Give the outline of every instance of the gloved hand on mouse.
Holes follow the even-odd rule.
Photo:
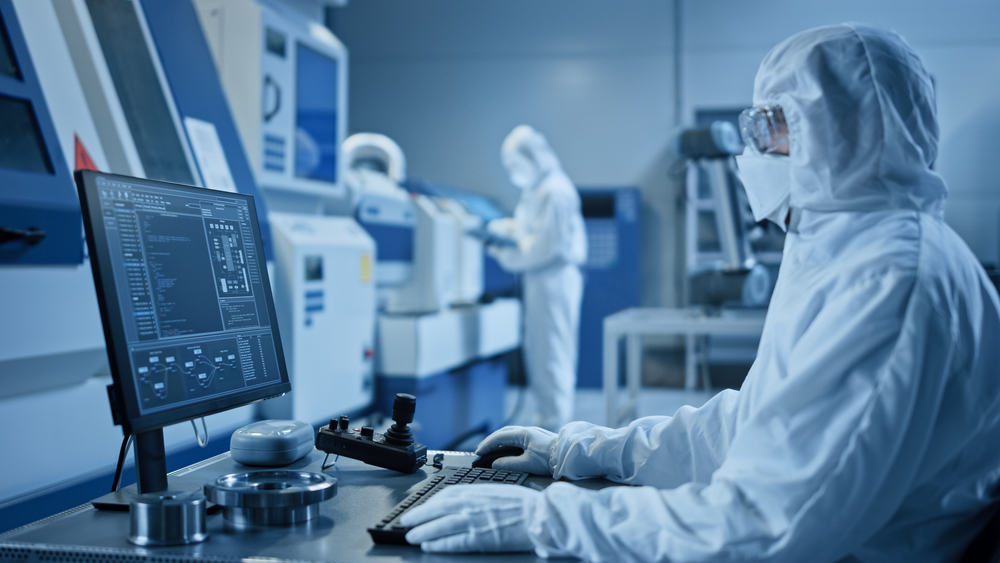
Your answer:
[[[502,457],[495,460],[492,467],[496,469],[523,472],[539,475],[551,476],[553,472],[552,458],[558,434],[536,427],[507,426],[493,433],[480,444],[475,453],[479,456],[502,446],[515,446],[523,449],[524,453],[518,456]]]

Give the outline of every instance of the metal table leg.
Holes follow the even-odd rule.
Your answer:
[[[641,365],[642,353],[642,336],[634,333],[626,336],[626,378],[628,397],[628,402],[622,410],[622,414],[626,416],[631,420],[637,417],[637,410],[638,397],[641,385],[642,373]]]
[[[697,385],[697,338],[695,334],[689,333],[685,337],[685,389],[690,390],[696,389]]]
[[[603,344],[604,348],[603,365],[604,392],[606,404],[606,425],[613,428],[617,426],[618,408],[617,392],[618,388],[618,349],[619,333],[605,321]]]

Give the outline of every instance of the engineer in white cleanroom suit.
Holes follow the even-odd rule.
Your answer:
[[[555,431],[572,419],[576,377],[579,323],[583,281],[579,266],[586,261],[587,245],[579,195],[543,135],[525,124],[515,128],[502,143],[501,156],[513,182],[522,192],[512,219],[497,219],[488,225],[489,230],[514,240],[517,246],[490,246],[489,251],[507,271],[523,273],[524,325],[524,356],[529,387],[538,409],[534,424]]]
[[[405,516],[409,541],[431,551],[534,549],[541,556],[569,555],[600,561],[954,562],[993,513],[1000,476],[1000,320],[997,295],[972,253],[942,219],[947,187],[931,167],[937,154],[938,134],[933,82],[915,52],[892,31],[860,25],[840,25],[802,32],[776,46],[763,61],[754,84],[754,105],[780,105],[788,122],[789,154],[745,157],[739,162],[755,215],[785,222],[779,210],[789,205],[790,218],[781,267],[756,359],[740,392],[724,390],[699,409],[682,408],[672,417],[648,417],[616,430],[578,422],[563,427],[557,435],[531,428],[503,428],[481,444],[480,452],[508,443],[525,447],[524,455],[498,460],[495,466],[574,479],[598,476],[639,487],[613,487],[591,492],[560,481],[541,492],[504,485],[453,486]]]

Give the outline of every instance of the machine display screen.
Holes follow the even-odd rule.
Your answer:
[[[103,233],[103,259],[113,273],[113,284],[102,283],[104,301],[116,298],[124,341],[108,342],[109,346],[127,347],[128,373],[119,361],[118,374],[124,382],[130,375],[140,415],[177,409],[282,383],[279,347],[267,296],[266,269],[248,196],[139,180],[129,181],[116,176],[98,175],[95,180],[97,198],[88,205],[100,208],[101,224],[90,227]]]
[[[0,95],[0,132],[0,168],[52,174],[53,168],[40,131],[32,105],[29,101]]]
[[[337,183],[338,177],[337,170],[339,149],[338,132],[338,61],[298,42],[297,55],[295,169],[296,176]]]
[[[285,35],[278,31],[269,27],[266,30],[266,50],[270,53],[280,58],[284,59],[286,55],[286,39]]]
[[[0,16],[0,74],[17,79],[21,78],[15,58],[10,43],[2,16]]]

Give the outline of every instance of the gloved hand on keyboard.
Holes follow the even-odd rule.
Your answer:
[[[528,526],[541,493],[532,489],[520,486],[494,484],[450,486],[431,497],[425,504],[412,509],[400,518],[400,525],[414,528],[405,535],[408,543],[419,545],[425,552],[501,552],[532,551],[534,547],[528,536]]]
[[[480,444],[475,453],[481,455],[502,446],[515,446],[523,449],[524,453],[518,456],[502,457],[494,461],[492,468],[498,469],[550,476],[553,472],[552,457],[558,434],[536,427],[509,426],[500,429],[489,436]]]

